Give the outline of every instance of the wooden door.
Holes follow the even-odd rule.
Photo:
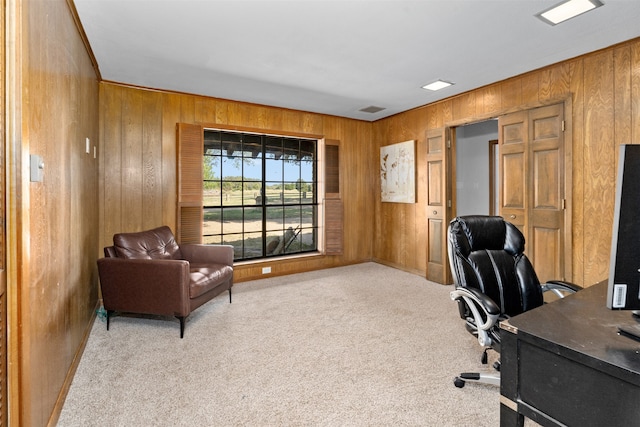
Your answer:
[[[427,279],[439,283],[451,283],[451,274],[449,269],[447,253],[447,227],[449,219],[447,179],[448,162],[447,137],[447,129],[441,128],[426,131],[427,153],[427,180],[428,184],[427,195],[427,233],[428,238],[427,257]]]
[[[565,220],[565,172],[563,126],[563,104],[557,104],[552,106],[537,108],[529,112],[529,176],[531,184],[529,194],[529,218],[527,251],[541,281],[556,279],[565,279]]]
[[[499,118],[500,182],[500,215],[518,227],[524,234],[526,241],[525,250],[533,265],[541,281],[570,278],[570,245],[566,244],[568,237],[566,202],[568,189],[565,185],[567,172],[570,168],[570,157],[566,153],[564,141],[564,103],[510,114]]]
[[[499,118],[499,146],[500,154],[499,175],[500,179],[499,190],[499,197],[500,215],[515,225],[522,231],[526,239],[527,217],[526,213],[527,207],[527,182],[526,178],[527,158],[528,121],[526,112],[518,112]]]

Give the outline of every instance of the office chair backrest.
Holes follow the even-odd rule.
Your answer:
[[[513,225],[496,216],[465,216],[456,218],[449,224],[449,258],[456,286],[475,288],[491,298],[500,308],[503,315],[514,316],[543,304],[542,289],[536,274],[530,262],[524,254],[525,239],[521,232]]]

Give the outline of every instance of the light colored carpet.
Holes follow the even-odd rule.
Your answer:
[[[97,318],[58,422],[58,426],[474,426],[499,426],[499,387],[471,383],[461,389],[453,387],[452,378],[461,371],[492,370],[480,364],[481,347],[466,330],[449,295],[451,287],[432,283],[422,277],[374,263],[356,265],[235,284],[232,305],[226,293],[198,309],[188,319],[183,340],[179,338],[179,322],[129,317],[113,317],[109,332],[104,321]]]

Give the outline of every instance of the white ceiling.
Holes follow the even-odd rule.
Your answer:
[[[603,0],[604,6],[553,27],[534,17],[560,0],[385,0],[73,0],[104,80],[160,89],[203,95],[372,121],[464,92],[535,69],[640,36],[640,0]],[[426,91],[420,87],[440,78],[455,82],[453,86],[437,92]],[[371,105],[386,108],[374,114],[358,111]]]

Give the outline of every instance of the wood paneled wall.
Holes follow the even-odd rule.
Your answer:
[[[7,232],[10,237],[8,276],[10,345],[10,404],[12,425],[43,426],[56,421],[61,402],[71,379],[74,362],[83,347],[98,301],[97,257],[98,239],[98,160],[85,152],[85,138],[89,137],[92,145],[98,145],[98,81],[91,59],[74,21],[73,13],[66,0],[11,0],[3,3],[12,22],[10,39],[17,52],[7,69],[9,86],[19,95],[8,98],[13,130],[7,142],[10,158],[7,165],[9,179]],[[30,182],[29,154],[41,155],[44,162],[44,178],[42,182]]]
[[[220,125],[284,133],[320,135],[341,141],[341,156],[344,187],[342,193],[344,204],[344,253],[337,256],[319,256],[236,265],[234,276],[236,282],[262,277],[261,268],[266,263],[272,267],[271,276],[343,265],[370,260],[372,255],[373,208],[376,194],[372,191],[377,175],[371,148],[371,123],[336,117],[185,94],[180,94],[141,89],[104,82],[100,86],[100,246],[111,245],[113,234],[118,232],[137,231],[165,224],[176,230],[176,124],[181,122],[211,126]]]
[[[176,166],[175,124],[179,122],[248,127],[270,131],[316,134],[341,141],[345,243],[343,255],[268,262],[276,275],[348,264],[373,259],[424,275],[426,268],[426,184],[424,134],[429,129],[475,121],[507,112],[572,99],[573,191],[573,281],[589,285],[607,276],[613,206],[617,145],[640,142],[640,41],[635,40],[373,123],[191,95],[168,93],[99,82],[89,54],[75,25],[69,5],[65,0],[4,0],[8,16],[20,19],[12,43],[17,43],[16,67],[6,68],[7,91],[17,89],[21,96],[4,104],[16,116],[19,129],[6,141],[11,157],[7,161],[10,190],[7,207],[8,263],[12,422],[18,425],[44,425],[54,423],[73,365],[91,321],[98,296],[96,260],[116,232],[138,230],[164,224],[175,227]],[[382,204],[379,199],[379,146],[410,139],[418,140],[418,202],[414,205]],[[40,154],[45,161],[44,182],[29,183],[28,154]],[[261,277],[261,263],[239,266],[236,270],[236,281]],[[98,160],[84,150],[87,136],[98,149]]]
[[[424,143],[426,130],[446,126],[460,125],[490,118],[509,112],[550,104],[569,99],[571,103],[571,116],[567,118],[571,128],[573,156],[572,168],[573,182],[572,218],[573,282],[588,286],[608,277],[609,255],[611,240],[618,145],[626,143],[640,143],[640,38],[616,46],[538,70],[373,123],[373,153],[381,146],[410,139],[417,139],[418,199],[415,205],[388,204],[376,199],[376,210],[374,258],[407,270],[426,274],[426,205],[425,158]]]
[[[617,144],[640,143],[640,41],[634,40],[616,46],[542,69],[372,123],[191,95],[161,92],[106,83],[101,84],[101,227],[100,246],[108,244],[114,233],[123,230],[138,230],[161,224],[175,225],[175,124],[179,122],[227,125],[288,132],[316,134],[343,141],[343,170],[345,174],[345,252],[343,256],[271,262],[274,275],[345,264],[371,259],[419,274],[426,274],[427,263],[425,139],[426,130],[474,122],[514,111],[570,100],[572,116],[568,118],[573,155],[572,210],[573,280],[587,286],[607,277],[613,205]],[[417,139],[417,203],[412,205],[381,203],[379,197],[379,146]],[[261,277],[261,264],[238,266],[236,280]]]

